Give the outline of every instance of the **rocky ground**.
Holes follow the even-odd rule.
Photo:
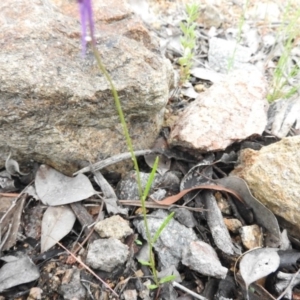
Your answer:
[[[140,168],[142,187],[146,186],[156,156],[160,159],[146,203],[148,227],[152,239],[168,217],[173,216],[157,237],[153,247],[158,278],[163,281],[172,276],[172,280],[153,289],[153,274],[146,262],[150,260],[136,174],[129,162],[130,156],[125,149],[121,127],[117,121],[107,85],[93,64],[93,56],[89,52],[83,63],[74,44],[79,43],[78,24],[72,19],[77,14],[71,1],[52,0],[46,5],[11,0],[1,6],[3,25],[2,37],[6,39],[0,59],[3,67],[0,71],[2,88],[1,112],[2,136],[0,146],[3,169],[0,175],[0,220],[1,228],[0,299],[242,299],[295,299],[299,298],[300,219],[300,174],[299,133],[300,99],[297,92],[289,100],[282,97],[293,87],[298,88],[299,78],[296,72],[293,77],[286,76],[290,70],[299,67],[299,44],[297,35],[292,42],[292,49],[284,66],[286,83],[275,102],[268,104],[267,97],[274,88],[274,72],[288,39],[281,26],[292,19],[293,13],[285,20],[286,6],[280,1],[252,1],[246,4],[241,1],[214,0],[201,3],[197,29],[197,41],[191,77],[182,87],[178,83],[179,73],[178,58],[182,55],[179,24],[185,17],[184,3],[193,1],[129,1],[129,6],[94,1],[96,21],[100,51],[117,86],[133,139]],[[291,9],[297,16],[297,1],[290,1]],[[228,73],[228,62],[234,53],[232,70]],[[21,60],[24,73],[17,71]],[[93,82],[95,75],[99,81]]]

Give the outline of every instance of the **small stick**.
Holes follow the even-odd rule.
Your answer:
[[[291,287],[295,279],[299,273],[300,271],[300,269],[298,269],[298,270],[293,276],[290,281],[288,285],[285,289],[276,299],[276,300],[280,300],[288,291]]]
[[[130,159],[131,158],[131,154],[130,152],[126,152],[126,153],[119,154],[104,160],[102,160],[93,164],[92,165],[92,169],[91,166],[88,166],[74,173],[73,175],[77,175],[81,173],[84,173],[89,172],[93,169],[95,171],[102,169],[108,166],[119,162],[126,159]],[[139,156],[149,154],[155,152],[154,150],[146,149],[147,150],[142,150],[134,151],[135,156]]]
[[[188,289],[175,281],[173,281],[172,284],[173,286],[178,288],[182,290],[196,298],[202,300],[208,300],[208,299]]]
[[[21,194],[17,193],[0,193],[0,196],[7,197],[17,197]]]
[[[78,248],[74,251],[74,255],[77,254],[78,251],[83,248],[84,245],[89,239],[93,233],[95,229],[94,230],[95,226],[94,226],[90,231],[86,237],[83,241],[83,242],[79,244]],[[100,213],[102,212],[103,208],[103,203],[102,201],[98,216],[96,222],[100,221],[99,220]]]

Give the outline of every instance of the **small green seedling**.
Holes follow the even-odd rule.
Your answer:
[[[294,43],[299,34],[299,29],[300,9],[293,13],[290,3],[287,5],[283,19],[282,25],[278,32],[277,39],[278,40],[280,36],[285,38],[285,42],[282,53],[277,63],[273,76],[272,84],[272,88],[270,92],[267,97],[268,101],[272,102],[277,99],[282,98],[289,98],[297,92],[300,88],[300,84],[290,86],[293,82],[295,77],[298,75],[300,70],[298,65],[296,63],[293,67],[289,67],[290,58]]]
[[[141,262],[141,263],[150,267],[152,271],[155,285],[152,286],[160,287],[158,286],[167,280],[170,281],[170,277],[168,276],[159,280],[157,274],[153,250],[153,245],[161,233],[173,216],[173,213],[166,218],[152,239],[149,229],[147,217],[146,203],[145,202],[148,196],[151,187],[153,183],[158,164],[158,156],[156,159],[152,170],[144,190],[142,189],[142,185],[138,163],[134,152],[133,145],[125,119],[118,93],[110,75],[102,62],[101,56],[96,46],[96,40],[94,36],[94,28],[91,5],[90,1],[80,1],[80,9],[82,21],[83,41],[83,49],[85,52],[86,43],[85,38],[85,33],[87,29],[86,17],[88,20],[91,37],[91,46],[99,69],[102,73],[110,86],[115,105],[123,130],[128,149],[131,154],[135,170],[136,170],[139,195],[141,202],[144,223],[149,249],[149,262]],[[191,43],[188,47],[193,48]],[[191,10],[189,14],[193,14]]]
[[[148,266],[151,268],[155,284],[151,285],[148,285],[149,289],[156,289],[160,284],[168,282],[174,280],[175,278],[173,275],[164,277],[159,280],[158,278],[157,271],[155,265],[155,261],[153,251],[153,247],[155,243],[161,234],[164,229],[168,224],[174,216],[174,212],[172,212],[163,222],[155,233],[153,238],[150,237],[150,232],[148,228],[148,234],[146,229],[146,232],[148,241],[151,241],[147,244],[149,244],[149,257],[150,257],[149,261],[139,260],[139,262],[143,265]]]
[[[245,21],[245,12],[247,9],[248,5],[248,1],[246,1],[245,8],[239,20],[238,26],[238,30],[235,47],[231,57],[230,58],[228,62],[228,73],[231,71],[234,65],[234,62],[238,45],[241,43],[242,37],[242,32]]]
[[[181,44],[183,49],[183,55],[178,61],[180,65],[180,85],[184,84],[185,82],[189,80],[190,76],[190,71],[193,64],[194,53],[194,49],[196,45],[196,38],[197,40],[196,31],[196,21],[198,17],[199,13],[199,5],[195,3],[191,4],[186,4],[186,11],[187,17],[186,22],[181,22],[180,27],[183,35],[180,39]]]
[[[156,269],[155,264],[155,260],[153,250],[153,246],[155,242],[163,230],[167,225],[172,218],[175,213],[171,213],[162,224],[155,234],[153,239],[151,237],[147,217],[146,200],[154,180],[159,161],[159,157],[156,157],[153,167],[146,185],[144,190],[142,190],[142,185],[140,177],[140,173],[136,158],[134,154],[132,143],[124,116],[121,106],[118,94],[110,76],[103,65],[99,53],[95,47],[93,47],[94,55],[98,64],[99,68],[105,76],[107,80],[110,84],[116,108],[118,112],[121,123],[123,127],[124,133],[128,147],[130,151],[137,175],[137,183],[140,197],[144,223],[147,238],[149,247],[149,255],[150,259],[149,262],[141,261],[140,263],[148,266],[151,268],[155,285],[152,285],[157,287],[161,284],[158,278]]]

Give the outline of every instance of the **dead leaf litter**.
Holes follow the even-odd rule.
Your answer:
[[[285,37],[277,35],[285,7],[281,1],[249,1],[201,1],[199,18],[197,22],[197,41],[194,63],[189,84],[171,91],[165,114],[163,127],[152,148],[137,151],[142,187],[145,189],[156,155],[160,160],[146,204],[149,231],[152,238],[172,211],[175,215],[162,231],[153,245],[159,279],[174,275],[174,282],[161,284],[160,289],[149,289],[153,281],[149,267],[139,262],[150,260],[135,171],[130,171],[123,178],[106,168],[131,158],[127,152],[101,160],[78,170],[73,177],[67,176],[47,165],[35,163],[26,169],[15,160],[13,153],[7,153],[7,160],[0,173],[0,251],[0,299],[123,299],[127,300],[146,299],[280,299],[295,299],[300,296],[299,277],[300,242],[299,227],[300,205],[299,108],[300,99],[297,93],[290,100],[280,99],[269,106],[266,98]],[[183,1],[131,1],[132,10],[143,19],[150,31],[159,37],[161,50],[172,62],[174,69],[178,74],[177,60],[182,55],[179,24],[185,17]],[[295,39],[288,63],[289,67],[297,65],[299,61],[299,43]],[[244,18],[239,45],[235,45],[242,13]],[[229,60],[233,52],[237,55],[232,66],[233,72],[227,75]],[[295,88],[296,75],[293,82],[288,82],[287,86]]]

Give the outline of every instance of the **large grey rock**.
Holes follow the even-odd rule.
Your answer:
[[[47,164],[66,174],[71,174],[89,161],[94,162],[99,159],[123,152],[127,149],[109,86],[96,64],[90,48],[85,58],[81,56],[80,28],[77,3],[70,0],[63,1],[57,0],[7,0],[0,3],[0,38],[1,44],[0,67],[0,166],[4,165],[5,158],[11,149],[14,159],[21,161],[32,159]],[[163,114],[173,73],[170,62],[160,55],[158,42],[145,28],[140,20],[132,14],[125,1],[118,0],[112,1],[93,1],[96,21],[96,34],[97,44],[105,65],[117,88],[135,148],[139,149],[149,147],[159,130],[163,119]]]
[[[285,138],[278,142],[262,148],[259,152],[251,149],[245,149],[241,151],[240,158],[240,163],[232,173],[234,176],[239,176],[245,180],[254,196],[270,209],[275,215],[279,216],[283,226],[287,228],[290,233],[300,238],[300,151],[300,136],[291,137]]]
[[[182,113],[172,128],[170,136],[170,143],[174,146],[179,146],[204,152],[222,150],[234,142],[241,140],[255,134],[260,134],[263,132],[267,122],[267,110],[268,104],[265,98],[267,89],[266,82],[260,72],[236,71],[230,74],[221,81],[215,84],[206,91],[200,94]]]

